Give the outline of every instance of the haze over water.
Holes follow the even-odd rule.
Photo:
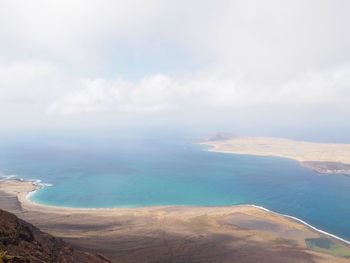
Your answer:
[[[11,142],[2,142],[0,149],[0,171],[4,174],[16,174],[18,178],[31,179],[40,179],[44,183],[54,184],[37,191],[31,198],[34,202],[57,206],[91,208],[114,207],[128,207],[170,205],[216,206],[226,206],[242,204],[255,204],[277,212],[297,217],[323,230],[350,240],[350,178],[342,175],[320,175],[292,160],[280,158],[216,153],[205,151],[206,147],[190,144],[200,137],[180,135],[175,133],[166,135],[157,134],[141,136],[120,134],[109,137],[99,136],[92,138],[61,138],[61,141],[47,140],[37,137],[17,143]]]

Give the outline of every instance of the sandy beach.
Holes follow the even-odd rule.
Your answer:
[[[350,262],[340,255],[334,256],[335,251],[313,246],[313,241],[327,241],[346,254],[350,251],[349,245],[336,239],[318,232],[307,226],[291,218],[272,213],[256,207],[248,206],[218,207],[193,207],[177,206],[130,208],[89,209],[64,208],[47,206],[33,203],[27,200],[27,194],[39,188],[31,182],[12,180],[0,181],[0,208],[7,210],[47,232],[63,239],[67,242],[90,251],[101,253],[116,262],[276,262]]]
[[[320,173],[327,174],[350,174],[350,144],[321,143],[298,141],[289,139],[269,137],[230,136],[214,136],[208,138],[200,144],[212,146],[214,147],[209,149],[209,151],[226,153],[241,154],[264,156],[270,156],[288,158],[293,159],[299,162],[303,165],[311,168]]]

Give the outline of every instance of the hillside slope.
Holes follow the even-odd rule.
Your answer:
[[[99,255],[88,253],[71,247],[61,240],[41,231],[32,225],[18,218],[15,215],[0,209],[0,262],[29,263],[49,263],[53,262],[72,263],[106,263],[111,262]]]

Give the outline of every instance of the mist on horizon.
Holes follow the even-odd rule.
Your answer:
[[[348,116],[350,109],[349,99],[350,95],[350,33],[349,2],[345,0],[299,1],[250,0],[218,1],[178,1],[174,2],[155,0],[145,2],[137,0],[129,1],[92,0],[84,1],[0,1],[0,120],[2,127],[0,133],[5,138],[32,134],[52,136],[68,133],[84,136],[107,135],[117,132],[177,134],[187,134],[191,138],[204,137],[221,131],[242,135],[285,137],[304,140],[350,143]]]

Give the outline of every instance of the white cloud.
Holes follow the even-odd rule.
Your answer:
[[[5,56],[15,56],[24,52],[40,57],[44,56],[61,61],[76,68],[87,67],[94,69],[95,64],[109,59],[103,48],[114,49],[120,44],[140,46],[152,43],[155,37],[160,39],[165,38],[197,55],[233,69],[246,72],[259,79],[271,79],[273,74],[275,79],[284,78],[313,67],[324,67],[349,61],[350,55],[346,51],[350,43],[349,25],[350,19],[347,12],[350,8],[350,2],[346,0],[286,0],[282,1],[272,0],[231,0],[209,1],[204,0],[176,1],[152,0],[148,1],[136,0],[127,1],[115,0],[64,0],[58,1],[30,0],[16,0],[12,1],[0,1],[0,31],[2,38],[0,47],[6,48]]]
[[[50,105],[48,112],[53,113],[57,112],[63,114],[90,112],[117,111],[122,112],[155,112],[168,109],[176,99],[177,95],[177,85],[172,78],[162,75],[157,75],[144,78],[140,83],[136,84],[126,81],[121,78],[115,80],[109,81],[101,79],[89,80],[82,80],[83,89],[68,93],[64,97]]]
[[[8,103],[12,102],[19,103],[37,103],[48,94],[46,90],[50,90],[50,86],[55,80],[59,80],[60,73],[58,69],[52,65],[40,61],[32,60],[27,60],[25,61],[19,61],[8,63],[0,63],[0,101],[3,103]]]
[[[157,75],[146,77],[138,83],[132,83],[120,78],[109,81],[101,79],[83,81],[83,88],[68,93],[49,107],[49,113],[59,113],[64,114],[90,112],[114,111],[119,112],[156,112],[163,111],[167,112],[186,109],[190,110],[196,108],[210,108],[214,110],[220,110],[225,109],[230,110],[240,107],[276,105],[300,106],[339,103],[348,104],[347,99],[350,94],[350,66],[329,71],[315,72],[309,72],[294,80],[286,82],[276,86],[265,86],[244,78],[235,78],[218,74],[199,74],[180,81],[165,75]]]
[[[63,114],[101,112],[165,112],[196,108],[233,111],[238,107],[248,107],[264,105],[300,105],[345,104],[350,92],[350,54],[348,50],[350,43],[350,17],[348,13],[350,2],[346,0],[283,0],[227,0],[211,1],[207,0],[173,1],[152,0],[148,1],[134,0],[129,1],[95,0],[22,0],[0,1],[0,57],[0,100],[2,104],[40,104],[43,112]],[[113,67],[114,61],[107,50],[118,53],[120,45],[133,48],[147,52],[147,47],[158,40],[166,40],[183,49],[195,59],[208,62],[202,68],[183,76],[162,72],[161,68],[153,74],[147,74],[139,80],[131,80],[124,77],[110,78],[98,75],[106,65]],[[147,69],[148,65],[144,63],[141,68]]]

